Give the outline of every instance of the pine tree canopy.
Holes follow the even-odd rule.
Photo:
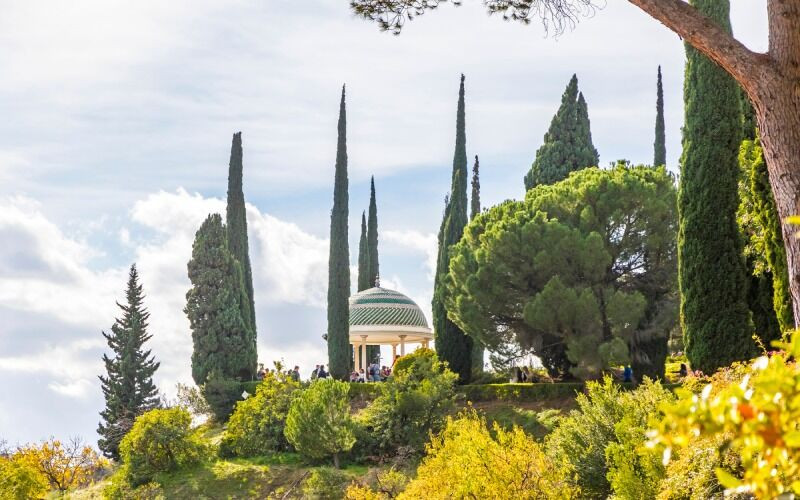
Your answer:
[[[143,288],[139,281],[138,273],[135,264],[130,268],[126,292],[125,304],[117,304],[123,315],[116,319],[110,333],[102,332],[113,356],[103,355],[103,360],[107,375],[99,377],[106,405],[100,413],[102,419],[98,428],[98,433],[101,437],[97,444],[106,457],[119,459],[119,446],[123,437],[131,428],[135,418],[143,413],[159,406],[159,395],[152,378],[161,363],[155,362],[150,350],[145,350],[144,345],[152,336],[147,333],[149,313],[144,306]]]
[[[241,132],[237,132],[233,136],[229,166],[226,219],[227,232],[230,252],[242,267],[244,288],[248,298],[248,307],[249,313],[247,319],[255,340],[256,332],[254,297],[251,265],[249,255],[246,212],[243,190],[243,153]]]
[[[329,369],[331,376],[343,381],[349,376],[352,352],[349,341],[349,305],[350,283],[348,234],[348,185],[347,162],[345,89],[343,85],[341,97],[338,124],[338,133],[333,206],[331,214],[329,265],[327,304],[327,338]]]
[[[515,344],[541,357],[553,376],[564,376],[567,369],[580,378],[595,378],[605,366],[633,361],[637,377],[644,375],[663,377],[668,333],[677,320],[676,279],[676,196],[673,177],[663,168],[619,165],[612,169],[586,168],[555,184],[539,186],[528,192],[525,201],[509,201],[485,211],[469,223],[460,242],[452,248],[445,303],[450,320],[493,351]],[[564,364],[556,346],[568,357]]]
[[[184,310],[189,320],[193,340],[192,371],[193,378],[198,385],[204,384],[212,371],[225,379],[251,380],[256,372],[257,357],[254,347],[255,338],[247,320],[249,316],[249,301],[244,290],[242,267],[229,251],[226,229],[219,214],[208,215],[196,234],[192,250],[192,257],[188,264],[188,275],[192,286],[186,295],[187,303]]]
[[[755,352],[746,297],[747,281],[742,240],[736,218],[739,202],[738,190],[739,168],[737,157],[740,143],[741,118],[737,84],[725,70],[687,44],[684,93],[685,115],[679,196],[680,227],[678,236],[679,256],[679,283],[681,295],[681,317],[687,356],[693,368],[709,373],[738,360],[749,359]],[[692,4],[730,34],[729,4],[728,0],[691,0]]]
[[[432,316],[434,328],[436,352],[440,359],[447,362],[451,370],[458,374],[460,383],[466,383],[471,379],[472,365],[471,356],[473,345],[472,339],[466,335],[448,318],[445,308],[448,293],[444,285],[450,259],[450,248],[461,239],[467,220],[467,178],[468,174],[466,149],[464,76],[462,73],[459,94],[456,125],[456,138],[453,165],[451,190],[440,229],[438,241],[438,253],[432,305]]]
[[[588,109],[583,94],[579,93],[577,76],[573,75],[562,97],[561,105],[551,122],[550,127],[544,137],[544,142],[537,152],[533,165],[525,177],[526,191],[540,184],[551,184],[567,177],[570,172],[598,164],[599,156],[592,142]]]
[[[655,132],[654,151],[654,157],[653,166],[666,165],[665,125],[664,112],[664,104],[662,80],[661,66],[659,64],[657,76],[657,91]]]

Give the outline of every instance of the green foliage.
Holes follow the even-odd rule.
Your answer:
[[[165,500],[163,489],[157,482],[149,482],[136,487],[131,486],[127,478],[127,467],[123,466],[118,469],[111,477],[109,484],[105,486],[102,493],[105,500]]]
[[[675,245],[676,215],[674,181],[665,168],[617,166],[609,170],[591,168],[578,171],[560,183],[539,186],[529,192],[525,201],[504,203],[485,212],[470,223],[461,241],[451,251],[447,307],[449,318],[492,351],[513,343],[540,356],[552,376],[561,376],[566,368],[582,378],[596,378],[604,368],[631,358],[636,376],[663,377],[668,332],[676,320],[675,279]]]
[[[313,470],[305,481],[303,487],[304,498],[319,500],[339,500],[343,498],[348,484],[352,478],[345,472],[335,468],[327,467],[321,467]]]
[[[120,450],[127,480],[134,487],[154,480],[157,474],[170,472],[202,462],[209,456],[210,448],[191,428],[191,415],[184,409],[176,407],[167,409],[154,409],[137,417],[131,430],[122,441]]]
[[[248,325],[249,312],[248,299],[244,289],[241,267],[229,250],[226,232],[219,213],[208,216],[197,232],[192,251],[192,258],[188,264],[188,272],[192,287],[186,294],[187,302],[185,309],[192,331],[193,348],[192,361],[192,377],[199,386],[206,383],[212,370],[219,378],[245,380],[253,378],[256,368],[256,353],[254,349],[254,334]]]
[[[473,346],[472,338],[468,336],[448,317],[445,305],[449,298],[449,291],[445,285],[451,254],[451,247],[460,240],[467,222],[467,162],[466,151],[464,74],[461,74],[457,111],[455,147],[451,183],[451,191],[447,201],[438,237],[438,252],[432,304],[432,317],[435,336],[435,348],[438,355],[442,360],[447,362],[451,370],[458,374],[460,383],[468,383],[472,374],[472,362],[471,358]]]
[[[717,477],[716,470],[721,468],[732,474],[742,476],[741,462],[737,454],[729,449],[725,449],[725,439],[720,437],[695,439],[690,446],[675,455],[666,467],[664,477],[659,485],[658,500],[709,499],[721,500],[748,499],[753,498],[746,494],[736,495],[725,495],[725,489],[720,483]]]
[[[231,414],[237,401],[241,400],[242,388],[242,384],[236,380],[224,377],[216,371],[212,371],[209,375],[206,382],[201,389],[202,394],[208,405],[215,420],[220,423],[225,422]]]
[[[369,253],[367,239],[367,228],[365,215],[362,211],[361,230],[361,234],[359,242],[358,265],[358,291],[363,291],[375,285],[369,285]]]
[[[470,220],[474,219],[481,212],[480,195],[479,166],[479,160],[478,155],[475,155],[475,162],[473,166],[473,172],[471,184],[470,209]],[[471,356],[472,366],[472,370],[471,382],[475,382],[476,377],[480,377],[483,373],[483,367],[485,348],[480,342],[473,338],[473,346]]]
[[[285,435],[290,444],[301,454],[311,459],[320,459],[332,456],[336,467],[339,468],[339,454],[350,450],[356,442],[353,430],[354,425],[351,418],[348,396],[349,387],[347,383],[328,378],[317,380],[293,399],[286,420]]]
[[[331,214],[327,305],[327,340],[329,371],[332,377],[339,380],[344,380],[349,376],[352,356],[349,340],[349,311],[350,281],[348,231],[349,196],[348,190],[345,91],[343,86],[341,97],[338,124],[338,137],[335,170],[334,199]]]
[[[578,90],[577,76],[573,75],[564,92],[560,107],[551,122],[550,127],[544,137],[544,143],[537,151],[535,160],[525,178],[525,188],[528,190],[540,184],[552,184],[565,178],[572,172],[586,167],[597,166],[599,159],[598,154],[592,143],[587,106],[582,94]]]
[[[256,325],[252,273],[249,252],[245,203],[242,186],[243,182],[243,153],[241,131],[233,134],[229,166],[227,200],[226,218],[227,238],[230,251],[233,256],[241,266],[243,290],[247,298],[246,304],[242,304],[242,316],[246,321],[252,333],[252,342],[253,356],[257,358],[256,349]]]
[[[783,352],[758,358],[747,369],[742,381],[706,385],[699,395],[687,390],[679,391],[679,400],[665,409],[665,416],[658,425],[651,444],[663,449],[665,460],[669,459],[674,449],[679,454],[699,438],[722,439],[721,450],[729,449],[737,453],[741,460],[741,476],[723,468],[717,469],[716,476],[725,488],[753,494],[758,498],[775,498],[792,493],[800,495],[800,403],[800,366],[797,362],[800,357],[800,332],[795,331],[788,343],[775,343]]]
[[[25,456],[17,455],[8,457],[0,455],[0,498],[10,500],[25,500],[41,498],[51,489],[47,477],[32,463]]]
[[[653,166],[657,166],[666,165],[665,127],[664,110],[664,104],[662,80],[661,66],[659,64],[657,79],[657,92],[655,133],[654,150],[654,157]]]
[[[103,360],[107,375],[99,377],[106,407],[100,412],[101,419],[97,432],[101,436],[97,445],[107,458],[119,459],[119,445],[123,437],[132,427],[134,419],[139,415],[159,405],[158,391],[151,377],[161,364],[155,362],[150,350],[144,350],[144,344],[153,336],[147,333],[149,313],[143,305],[144,296],[135,264],[130,267],[126,293],[126,305],[118,304],[123,313],[121,318],[117,318],[111,328],[111,333],[102,333],[113,354],[111,358],[104,353]]]
[[[736,360],[747,359],[755,353],[755,346],[752,340],[746,296],[747,284],[742,241],[736,218],[739,201],[737,186],[739,170],[737,160],[740,138],[740,111],[737,84],[727,72],[687,43],[686,48],[687,58],[684,89],[685,115],[679,196],[680,227],[678,236],[679,258],[679,283],[681,295],[681,317],[687,355],[694,368],[709,373]],[[729,0],[691,0],[691,4],[727,31],[731,31],[729,15]]]
[[[465,385],[458,388],[458,392],[463,394],[468,401],[503,401],[518,402],[543,401],[573,397],[585,387],[582,383],[504,383],[502,384]]]
[[[404,499],[488,498],[551,499],[579,498],[579,491],[567,481],[559,464],[548,457],[537,442],[518,428],[507,431],[496,425],[490,433],[484,421],[473,412],[468,412],[457,419],[448,418],[444,431],[433,439],[427,450],[427,455],[418,469],[416,478],[410,482],[399,498]]]
[[[584,498],[606,498],[613,493],[621,498],[650,498],[664,472],[660,467],[660,457],[639,450],[645,444],[648,419],[657,414],[659,405],[674,399],[671,393],[658,383],[647,380],[635,390],[625,392],[607,376],[602,383],[588,382],[586,394],[580,394],[576,400],[579,408],[566,416],[545,440],[548,455],[557,463],[562,464],[570,471]]]
[[[234,411],[228,422],[225,434],[220,446],[220,453],[226,456],[256,456],[278,451],[285,451],[289,449],[289,444],[284,435],[284,429],[289,408],[296,391],[301,385],[284,373],[269,372],[257,387],[255,394],[237,403]]]
[[[381,393],[364,412],[361,421],[375,440],[379,453],[394,453],[401,447],[411,452],[421,452],[431,432],[438,432],[445,421],[445,417],[454,411],[456,394],[454,388],[457,378],[431,349],[417,349],[412,353],[398,359],[395,363],[392,376],[385,382],[380,384]]]
[[[370,186],[370,196],[368,216],[367,233],[368,263],[369,263],[368,272],[368,288],[375,286],[379,273],[378,235],[377,208],[374,178],[372,176]]]

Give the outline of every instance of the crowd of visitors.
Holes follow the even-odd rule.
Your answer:
[[[259,364],[259,368],[256,375],[257,380],[262,380],[270,373],[278,373],[278,369],[273,369],[265,368],[263,364]],[[292,379],[298,382],[300,381],[300,377],[299,366],[295,366],[294,368],[286,371],[285,374]]]
[[[380,382],[386,380],[391,374],[391,368],[387,366],[379,366],[377,361],[368,366],[367,370],[362,369],[353,371],[349,378],[350,382]],[[310,380],[323,379],[330,376],[324,364],[318,364],[312,372],[310,376]],[[278,369],[265,368],[264,364],[260,364],[256,376],[257,380],[263,380],[269,373],[278,373]],[[300,373],[299,366],[295,366],[294,368],[286,371],[285,374],[292,379],[299,382],[300,380]]]

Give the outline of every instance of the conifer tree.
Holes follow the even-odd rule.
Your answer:
[[[472,364],[471,357],[473,341],[448,318],[445,306],[447,292],[445,282],[449,270],[450,248],[460,240],[467,222],[467,169],[464,88],[464,77],[462,73],[459,94],[456,127],[456,138],[453,165],[451,190],[440,229],[439,236],[439,245],[432,308],[436,352],[440,359],[447,362],[451,370],[458,374],[461,383],[467,383],[471,378]]]
[[[98,433],[101,437],[98,442],[98,446],[106,457],[118,460],[120,443],[125,434],[130,430],[136,417],[143,413],[159,406],[158,392],[152,378],[161,363],[155,362],[150,350],[144,350],[144,344],[153,336],[147,333],[149,313],[144,306],[144,295],[135,264],[130,267],[126,292],[126,304],[117,304],[123,315],[115,320],[110,333],[102,332],[112,353],[112,358],[104,353],[103,360],[106,371],[106,376],[99,376],[106,406],[100,413],[102,420],[99,424]]]
[[[359,243],[358,266],[358,290],[359,292],[367,289],[371,287],[369,283],[369,255],[367,239],[367,226],[365,213],[362,211],[361,232]]]
[[[684,89],[685,119],[678,204],[680,221],[678,238],[679,254],[679,287],[681,295],[681,317],[687,355],[694,368],[710,373],[737,360],[746,359],[756,352],[749,325],[749,314],[746,298],[746,271],[742,254],[743,247],[736,218],[739,201],[737,186],[739,168],[737,160],[740,137],[740,115],[737,84],[726,72],[687,43],[686,48],[687,58]],[[692,4],[725,30],[731,32],[728,0],[690,0]]]
[[[349,347],[349,305],[350,285],[348,231],[348,186],[347,163],[345,89],[343,85],[342,90],[338,123],[338,137],[335,170],[334,198],[331,215],[327,313],[328,324],[327,335],[329,370],[332,377],[343,381],[348,377],[351,363],[351,351]]]
[[[206,384],[212,371],[217,378],[225,380],[250,380],[256,372],[257,357],[253,348],[254,338],[247,319],[249,315],[248,300],[243,283],[243,275],[240,263],[230,253],[225,227],[219,214],[208,215],[197,232],[194,240],[191,259],[188,264],[188,274],[192,287],[186,294],[187,303],[184,311],[187,315],[192,333],[193,348],[192,361],[192,377],[198,385]]]
[[[242,267],[243,281],[248,300],[248,309],[249,313],[246,319],[253,334],[254,342],[256,337],[256,326],[252,274],[249,252],[245,203],[243,192],[243,153],[241,132],[237,132],[233,136],[229,166],[227,199],[226,222],[228,242],[230,251]],[[255,341],[252,348],[255,349]]]
[[[470,211],[470,220],[474,219],[481,212],[480,195],[479,164],[479,160],[478,155],[475,155],[475,161],[473,167],[473,172],[471,184]],[[471,355],[472,367],[472,374],[473,378],[479,375],[483,370],[484,351],[485,351],[484,345],[479,340],[472,338],[473,346]]]
[[[653,166],[657,166],[666,165],[665,127],[663,89],[661,67],[659,64],[657,76],[657,92],[655,133],[654,150],[654,157]]]
[[[375,286],[379,273],[378,234],[377,210],[374,175],[371,179],[370,192],[370,198],[368,214],[367,235],[369,262],[369,287]]]
[[[599,161],[599,156],[592,143],[587,105],[581,93],[579,96],[577,75],[573,75],[562,97],[561,105],[551,122],[550,127],[544,137],[544,142],[537,152],[533,165],[525,177],[526,191],[539,184],[551,184],[567,177],[570,172],[590,166],[596,166]]]

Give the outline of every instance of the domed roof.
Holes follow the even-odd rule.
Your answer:
[[[405,295],[396,291],[379,287],[373,287],[351,296],[349,300],[349,324],[353,332],[353,327],[374,326],[387,326],[408,327],[412,330],[428,329],[427,321],[422,311],[414,301]]]

